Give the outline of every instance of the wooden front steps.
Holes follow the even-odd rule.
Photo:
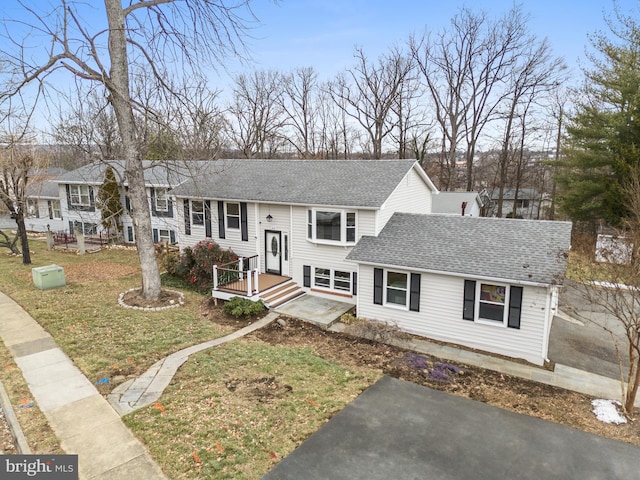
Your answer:
[[[262,292],[259,295],[262,300],[267,307],[272,309],[282,305],[287,302],[305,294],[304,290],[296,284],[293,280],[289,279],[289,280]]]

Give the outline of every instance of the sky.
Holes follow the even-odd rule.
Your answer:
[[[478,0],[472,1],[428,0],[255,0],[250,3],[258,21],[252,23],[247,45],[252,61],[246,64],[230,60],[225,68],[209,73],[211,87],[229,92],[233,74],[254,69],[276,70],[286,72],[299,67],[313,67],[321,80],[329,80],[339,72],[354,64],[354,47],[358,45],[371,60],[375,59],[395,45],[403,46],[411,35],[421,36],[425,31],[438,32],[448,27],[452,17],[465,5],[474,11],[485,11],[489,17],[499,18],[515,5],[512,0]],[[585,50],[589,46],[588,35],[599,30],[608,31],[603,16],[613,11],[613,0],[525,0],[520,3],[525,14],[529,15],[528,29],[539,39],[547,38],[555,55],[563,57],[572,72],[575,84],[580,77],[580,64],[586,64]],[[20,19],[24,14],[17,0],[3,0],[0,4],[0,28],[3,22],[10,36],[12,28],[19,28],[19,24],[3,21],[7,19]],[[60,4],[58,0],[22,0],[37,13],[51,10],[51,6]],[[623,12],[632,14],[640,20],[640,0],[617,0]],[[104,22],[102,1],[92,0],[87,4],[94,10],[96,22]]]
[[[260,22],[251,32],[252,38],[248,41],[255,68],[286,70],[298,67],[313,66],[324,80],[330,78],[341,70],[352,65],[354,46],[359,45],[370,58],[376,58],[394,45],[403,45],[411,34],[420,35],[427,30],[436,32],[448,27],[450,20],[464,5],[475,11],[485,11],[489,17],[499,17],[513,7],[514,2],[507,0],[478,0],[471,2],[438,0],[282,0],[277,2],[260,1],[254,4],[254,11]],[[547,37],[555,54],[563,57],[570,68],[579,71],[579,59],[585,60],[585,48],[588,44],[588,35],[598,30],[607,30],[603,15],[613,11],[613,0],[529,0],[521,2],[524,13],[530,16],[529,25],[531,32],[541,39]],[[617,0],[623,11],[640,15],[640,0]],[[242,66],[230,66],[231,73],[242,70]]]

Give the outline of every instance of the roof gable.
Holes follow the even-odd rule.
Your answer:
[[[432,214],[426,215],[395,213],[377,237],[362,237],[346,259],[357,262],[392,266],[429,271],[542,284],[554,284],[561,280],[566,268],[566,260],[562,254],[569,250],[570,244],[571,222],[565,222],[453,216]]]

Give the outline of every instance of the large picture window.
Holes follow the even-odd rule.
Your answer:
[[[317,210],[309,209],[307,216],[307,234],[309,239],[313,241],[337,243],[355,243],[356,239],[356,213],[337,210]]]

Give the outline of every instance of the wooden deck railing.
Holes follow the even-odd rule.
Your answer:
[[[259,255],[245,258],[241,257],[236,261],[221,265],[213,265],[213,289],[218,290],[221,288],[244,295],[251,296],[259,291],[258,279],[259,273]]]

